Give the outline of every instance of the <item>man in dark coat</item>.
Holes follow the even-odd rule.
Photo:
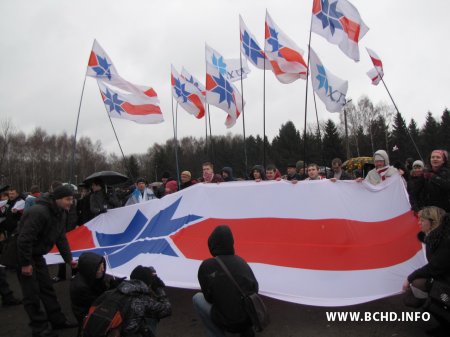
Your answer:
[[[57,336],[49,325],[49,321],[54,329],[69,328],[77,325],[70,323],[62,312],[55,293],[44,256],[56,245],[65,262],[70,263],[72,267],[76,267],[76,262],[72,260],[72,256],[65,233],[65,211],[69,210],[73,200],[73,192],[68,186],[60,186],[51,193],[42,197],[31,207],[24,212],[19,226],[17,243],[19,268],[18,277],[22,288],[24,308],[29,317],[33,336]],[[41,308],[41,300],[44,306],[45,312]]]
[[[240,333],[240,336],[255,336],[250,319],[244,309],[242,303],[240,292],[225,273],[215,258],[209,258],[201,263],[198,273],[198,278],[202,292],[194,295],[193,300],[194,306],[200,317],[207,331],[207,336],[225,336],[225,332]],[[225,225],[217,226],[208,239],[208,247],[213,257],[218,256],[228,268],[231,274],[244,292],[249,294],[258,292],[258,283],[249,265],[240,257],[234,254],[234,239],[231,231],[229,227]]]
[[[328,173],[327,179],[331,179],[334,182],[338,180],[352,180],[352,178],[349,173],[342,169],[342,160],[339,158],[334,158],[332,161],[332,170],[328,172]]]

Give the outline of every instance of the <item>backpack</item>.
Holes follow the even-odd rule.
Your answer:
[[[116,289],[105,292],[103,296],[96,301],[94,303],[90,308],[87,315],[84,320],[81,333],[81,337],[119,337],[121,333],[122,324],[125,318],[129,308],[131,300],[134,297],[126,295]]]

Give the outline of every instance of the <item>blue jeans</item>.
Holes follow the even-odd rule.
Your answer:
[[[194,307],[198,314],[205,328],[208,337],[226,337],[225,331],[220,328],[212,321],[211,316],[211,312],[212,304],[206,301],[205,297],[204,297],[203,293],[199,292],[193,296],[193,303]]]

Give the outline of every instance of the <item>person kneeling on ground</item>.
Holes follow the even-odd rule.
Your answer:
[[[226,337],[226,332],[239,333],[241,337],[247,337],[254,336],[254,332],[250,318],[244,309],[240,292],[225,273],[215,258],[209,258],[200,265],[198,273],[198,278],[202,292],[196,294],[193,298],[193,304],[204,325],[208,337]],[[234,240],[233,235],[229,227],[224,224],[215,228],[208,239],[208,246],[212,256],[221,258],[221,259],[244,292],[249,294],[258,292],[258,283],[249,265],[240,257],[234,254]]]
[[[145,337],[152,337],[156,336],[156,328],[160,319],[171,315],[172,312],[171,305],[164,291],[165,284],[157,275],[154,267],[146,267],[139,265],[130,273],[130,280],[125,280],[120,283],[115,290],[108,291],[104,293],[93,303],[91,308],[99,305],[109,296],[114,292],[118,292],[129,297],[129,302],[124,307],[128,308],[124,315],[123,322],[120,331],[120,336]]]
[[[95,300],[106,291],[115,287],[123,280],[122,278],[114,279],[109,275],[106,275],[106,265],[104,257],[98,254],[91,252],[85,252],[80,255],[78,262],[78,273],[72,278],[70,286],[70,295],[73,313],[79,325],[79,330],[81,327],[84,319],[88,312],[90,307]]]
[[[428,263],[410,274],[403,284],[404,298],[405,305],[416,308],[423,307],[428,300],[430,290],[432,286],[433,282],[439,281],[444,283],[450,285],[450,219],[449,214],[445,214],[444,210],[434,206],[423,208],[419,213],[419,222],[421,226],[421,232],[418,233],[418,239],[425,244]],[[441,325],[439,329],[445,334],[440,334],[440,331],[436,331],[436,336],[448,336],[448,331],[450,331],[450,323],[441,317],[434,315]]]

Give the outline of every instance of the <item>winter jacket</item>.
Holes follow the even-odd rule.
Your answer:
[[[345,170],[341,170],[341,174],[339,180],[353,180],[352,176],[346,171]],[[331,170],[328,172],[327,179],[331,179],[334,178],[334,172],[335,171]]]
[[[171,315],[171,305],[165,293],[163,288],[158,288],[154,291],[150,289],[145,283],[140,280],[134,280],[124,281],[118,285],[117,290],[123,294],[131,297],[129,308],[125,314],[125,316],[121,332],[121,336],[140,336],[139,332],[146,326],[145,318],[151,318],[160,319]],[[96,300],[92,305],[96,305],[102,302],[105,297],[110,293],[107,291]]]
[[[374,153],[374,162],[379,157],[383,158],[385,165],[387,168],[383,170],[382,174],[380,174],[380,169],[375,168],[369,171],[365,179],[367,181],[373,185],[376,185],[380,183],[385,179],[394,175],[398,173],[398,171],[395,167],[391,166],[389,166],[389,158],[385,150],[379,150]]]
[[[152,190],[148,188],[146,188],[145,187],[143,195],[141,192],[137,187],[131,194],[128,199],[125,205],[126,206],[136,204],[150,200],[155,199],[156,199],[156,197]]]
[[[96,216],[102,213],[106,212],[107,209],[112,209],[121,206],[119,201],[113,196],[108,195],[102,190],[94,192],[90,195],[90,210],[93,215]]]
[[[84,318],[87,314],[90,307],[95,300],[109,288],[105,281],[105,274],[99,279],[96,278],[96,273],[101,263],[103,263],[106,269],[105,259],[100,255],[90,252],[82,253],[78,261],[78,272],[71,281],[70,286],[70,295],[73,313],[79,324],[83,322]]]
[[[190,187],[198,183],[197,182],[196,180],[190,180],[188,181],[180,184],[180,190],[182,190],[186,188]]]
[[[230,332],[240,332],[252,325],[242,305],[241,294],[214,258],[211,258],[203,261],[199,268],[198,275],[200,286],[206,300],[212,304],[211,317],[214,323]],[[208,246],[212,256],[219,256],[244,292],[248,294],[258,292],[258,283],[249,265],[240,257],[234,254],[234,240],[231,230],[226,226],[218,226],[212,233],[208,239]]]
[[[416,270],[408,276],[408,281],[411,282],[416,279],[421,278],[442,280],[447,282],[450,286],[450,263],[449,265],[450,257],[450,216],[448,213],[443,219],[441,225],[426,235],[420,231],[417,238],[425,244],[428,263],[422,267]]]
[[[42,196],[34,205],[25,211],[21,219],[18,230],[19,235],[17,241],[19,266],[23,266],[32,265],[33,256],[41,256],[45,255],[56,245],[61,255],[66,263],[70,263],[72,259],[70,248],[66,236],[66,213],[56,205],[55,201],[51,194]]]
[[[426,206],[436,206],[441,208],[450,213],[450,169],[447,167],[442,167],[437,171],[425,171],[422,175],[415,177],[411,177],[409,184],[412,208],[417,211]]]
[[[12,210],[17,202],[24,199],[19,196],[16,199],[12,200],[8,200],[4,216],[6,218],[0,224],[0,231],[6,232],[7,235],[10,235],[16,232],[18,224],[20,220],[23,213],[22,211],[18,211],[14,213],[13,214]]]

